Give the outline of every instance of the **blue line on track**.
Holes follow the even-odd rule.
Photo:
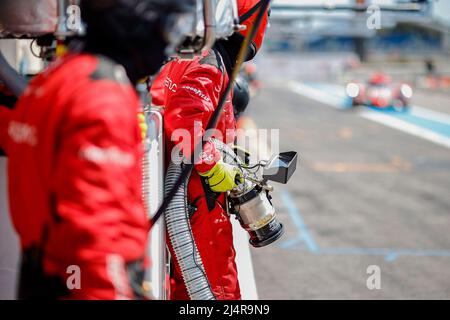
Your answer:
[[[288,248],[303,242],[306,246],[311,252],[318,252],[318,247],[309,233],[308,229],[301,216],[295,204],[290,195],[287,191],[283,191],[281,195],[284,203],[292,220],[298,231],[297,237],[289,241],[286,241],[280,245],[284,248]]]
[[[407,112],[400,112],[393,110],[385,109],[387,110],[380,110],[376,108],[372,107],[370,109],[380,112],[415,125],[432,131],[447,137],[450,137],[450,125],[445,123],[428,119],[413,115]]]
[[[450,250],[433,250],[411,249],[374,248],[322,248],[315,242],[308,229],[291,195],[287,190],[283,190],[281,193],[282,200],[293,223],[297,230],[297,235],[293,238],[287,240],[278,245],[280,248],[288,250],[300,250],[305,249],[315,254],[322,255],[358,255],[383,256],[386,261],[391,262],[395,261],[399,256],[432,257],[450,257]]]

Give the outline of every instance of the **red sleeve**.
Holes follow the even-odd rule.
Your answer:
[[[202,65],[197,63],[186,71],[178,85],[176,92],[170,95],[167,103],[165,115],[166,132],[175,145],[181,143],[185,155],[189,160],[195,146],[200,140],[204,132],[208,122],[218,104],[223,86],[223,75],[219,69],[210,65]],[[211,143],[207,143],[199,160],[196,160],[195,165],[196,170],[200,172],[208,172],[220,159],[220,154]],[[221,133],[218,131],[214,135],[217,139],[224,140]],[[183,139],[184,133],[188,133],[190,139]]]
[[[3,149],[3,151],[6,151],[6,142],[9,119],[12,111],[6,107],[2,106],[0,106],[0,149]]]
[[[151,99],[151,103],[152,105],[161,107],[164,106],[164,97],[165,83],[165,79],[167,75],[167,69],[163,67],[163,68],[159,74],[155,77],[152,83],[149,91]]]
[[[147,230],[147,221],[142,202],[141,184],[142,176],[141,169],[142,149],[136,114],[138,100],[131,88],[125,88],[115,83],[99,81],[99,84],[92,85],[75,99],[66,118],[61,136],[60,148],[57,153],[54,183],[54,190],[57,214],[64,223],[58,224],[55,232],[65,240],[66,247],[62,244],[61,251],[69,245],[77,257],[83,261],[97,261],[109,253],[121,254],[125,259],[132,260],[144,256]]]

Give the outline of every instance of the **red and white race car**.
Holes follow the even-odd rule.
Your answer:
[[[384,109],[389,108],[393,108],[397,110],[405,110],[409,108],[410,103],[413,93],[412,87],[406,83],[393,84],[391,78],[387,75],[383,73],[374,73],[367,83],[363,83],[351,82],[346,85],[346,92],[347,96],[352,99],[352,106],[362,105]]]

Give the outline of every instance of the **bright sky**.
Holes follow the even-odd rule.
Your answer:
[[[450,1],[448,0],[439,0],[435,5],[435,13],[439,18],[445,22],[450,25]]]
[[[274,0],[273,3],[278,4],[303,4],[308,5],[308,4],[312,5],[316,5],[320,3],[344,4],[349,4],[354,2],[354,0]],[[438,17],[443,21],[448,23],[450,26],[450,0],[435,0],[434,14]],[[396,0],[372,0],[371,3],[382,4],[393,4]]]

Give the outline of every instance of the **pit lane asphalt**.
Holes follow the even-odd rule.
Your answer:
[[[278,214],[286,229],[285,237],[266,248],[251,249],[259,298],[264,299],[449,299],[450,293],[450,149],[409,134],[360,117],[355,110],[338,110],[292,92],[287,86],[268,82],[263,90],[252,100],[248,113],[260,128],[280,129],[281,151],[297,150],[301,158],[296,173],[287,186],[275,185],[274,202],[278,210]],[[372,265],[379,266],[381,271],[381,289],[369,290],[366,284],[368,277],[367,268]],[[433,96],[428,94],[428,101],[433,101]]]
[[[274,202],[281,220],[285,225],[286,233],[282,239],[268,247],[251,250],[259,298],[266,299],[450,299],[450,150],[431,142],[359,117],[357,111],[334,109],[316,101],[305,98],[278,84],[267,83],[265,88],[253,100],[248,113],[260,128],[280,128],[281,150],[298,150],[301,159],[296,173],[287,186],[275,185]],[[17,260],[17,239],[10,227],[10,222],[3,201],[0,205],[0,229],[2,236],[0,247],[0,299],[11,298],[15,283]],[[367,267],[377,264],[381,270],[381,290],[369,290],[366,285]],[[436,105],[442,107],[437,111],[448,112],[440,101],[445,101],[446,97],[427,94],[418,103],[422,106],[432,108]],[[0,181],[0,192],[5,193],[5,180],[2,174]],[[0,166],[4,171],[5,161],[0,158]]]

